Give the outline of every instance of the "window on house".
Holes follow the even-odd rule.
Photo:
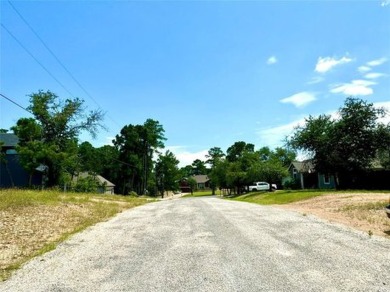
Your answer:
[[[297,169],[294,168],[293,171],[293,176],[295,180],[297,177]]]
[[[324,184],[330,184],[330,175],[329,174],[325,174],[324,177]]]

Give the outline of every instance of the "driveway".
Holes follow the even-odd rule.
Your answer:
[[[224,200],[212,197],[167,200],[149,204],[129,210],[107,222],[101,223],[73,237],[51,252],[32,260],[5,282],[0,283],[0,291],[283,291],[390,291],[390,240],[368,235],[342,226],[330,224],[313,217],[277,208]]]

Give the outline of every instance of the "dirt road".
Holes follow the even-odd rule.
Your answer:
[[[372,236],[338,225],[330,224],[313,217],[278,208],[223,200],[211,197],[163,201],[146,205],[129,210],[107,222],[101,223],[73,237],[62,244],[54,251],[32,260],[8,280],[0,284],[0,291],[390,291],[390,243],[388,239]]]

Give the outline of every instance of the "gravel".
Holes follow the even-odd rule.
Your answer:
[[[0,284],[0,291],[190,291],[390,291],[390,241],[327,222],[314,217],[272,207],[224,200],[213,197],[166,200],[138,207],[122,213],[111,220],[94,226],[64,242],[53,251],[32,260],[15,273],[10,279]]]

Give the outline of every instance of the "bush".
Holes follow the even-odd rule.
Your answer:
[[[295,179],[295,178],[290,177],[286,179],[285,179],[282,184],[284,189],[296,190],[301,188],[301,185],[299,179]]]
[[[76,183],[73,187],[73,189],[75,192],[79,192],[96,193],[99,186],[99,184],[96,179],[92,176],[88,176],[88,177],[81,178],[83,177],[78,178],[78,179]]]
[[[135,191],[131,191],[131,193],[130,191],[128,195],[132,197],[137,197],[138,195]]]

